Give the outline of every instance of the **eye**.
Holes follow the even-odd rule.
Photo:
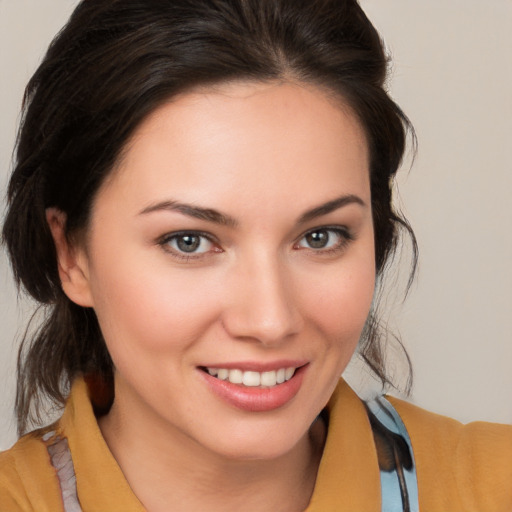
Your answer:
[[[317,251],[342,249],[352,238],[352,237],[346,230],[338,228],[319,228],[308,232],[298,242],[297,247],[301,248],[312,249]]]
[[[165,236],[160,242],[160,243],[166,250],[183,255],[197,255],[207,253],[215,250],[216,246],[206,235],[194,232],[182,232]]]

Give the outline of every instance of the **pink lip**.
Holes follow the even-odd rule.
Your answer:
[[[307,364],[296,369],[294,376],[289,380],[279,385],[269,388],[247,387],[216,378],[201,370],[199,370],[210,389],[214,394],[232,406],[245,411],[254,412],[262,412],[269,411],[280,408],[293,399],[298,392],[301,386],[304,374],[307,369]],[[232,366],[228,365],[218,366],[221,368],[237,368],[246,371],[271,371],[278,368],[290,367],[294,367],[295,363],[276,367],[273,362],[271,368],[267,365],[252,365],[247,369],[243,366],[238,365]],[[263,366],[265,369],[255,369],[255,367],[261,368]]]

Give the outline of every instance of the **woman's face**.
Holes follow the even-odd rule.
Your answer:
[[[126,419],[143,431],[164,432],[178,439],[227,458],[264,459],[287,453],[305,437],[312,422],[325,405],[353,353],[370,308],[374,288],[375,264],[367,147],[362,128],[348,108],[341,108],[317,89],[288,84],[244,84],[238,83],[180,96],[154,112],[137,130],[116,170],[99,191],[93,209],[86,249],[79,256],[88,288],[80,303],[94,308],[116,369],[116,406],[129,414]]]

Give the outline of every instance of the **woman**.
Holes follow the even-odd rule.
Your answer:
[[[512,428],[485,424],[463,427],[395,400],[362,403],[339,377],[357,347],[382,382],[387,382],[372,303],[375,286],[394,250],[399,230],[408,224],[393,211],[390,186],[404,151],[408,120],[383,89],[387,62],[379,37],[355,1],[217,1],[87,0],[80,4],[28,85],[4,232],[16,276],[36,301],[50,305],[48,317],[20,360],[17,409],[21,434],[42,397],[67,406],[60,421],[25,436],[0,459],[0,506],[7,510],[249,510],[317,511],[344,510],[495,510],[511,509]]]

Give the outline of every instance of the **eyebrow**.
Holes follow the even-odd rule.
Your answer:
[[[187,216],[230,227],[235,227],[239,224],[235,218],[211,208],[206,208],[171,200],[167,200],[149,206],[140,211],[140,215],[144,215],[160,211],[175,211]],[[358,195],[349,194],[338,197],[323,204],[306,211],[299,217],[298,224],[303,224],[318,217],[325,215],[350,204],[357,204],[365,208],[366,204]]]
[[[303,213],[299,219],[299,224],[302,224],[321,216],[326,215],[338,209],[351,204],[357,204],[363,207],[366,207],[366,203],[357,195],[350,194],[348,195],[344,195],[327,202],[319,206],[313,208]]]
[[[230,227],[235,227],[239,224],[233,217],[221,213],[216,210],[178,202],[176,201],[170,200],[157,203],[149,206],[143,209],[139,214],[143,215],[158,211],[176,211],[184,215],[206,221]]]

